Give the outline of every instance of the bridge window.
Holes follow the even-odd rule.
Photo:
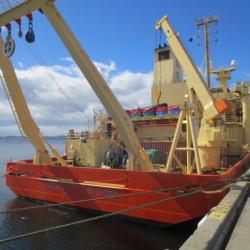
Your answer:
[[[169,59],[170,55],[169,50],[164,50],[166,51],[160,51],[158,54],[158,61],[160,61]]]

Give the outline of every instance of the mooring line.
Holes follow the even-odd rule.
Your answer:
[[[35,231],[28,233],[15,236],[7,238],[0,240],[0,244],[1,244],[15,240],[26,238],[37,235],[47,232],[53,231],[66,228],[72,226],[86,223],[94,221],[101,219],[104,219],[113,216],[130,212],[135,210],[140,209],[154,205],[156,205],[173,200],[190,196],[206,191],[212,188],[216,188],[225,186],[225,182],[230,182],[232,183],[240,181],[249,181],[249,178],[237,178],[237,179],[226,181],[220,184],[215,185],[204,188],[190,192],[181,194],[176,196],[151,202],[128,208],[119,210],[118,211],[94,217],[76,221],[74,222],[69,223],[51,227]]]

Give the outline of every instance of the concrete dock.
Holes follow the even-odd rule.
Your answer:
[[[209,249],[217,250],[222,249],[226,249],[230,250],[241,249],[241,250],[250,249],[250,242],[247,240],[250,239],[250,233],[248,228],[250,227],[250,183],[245,181],[242,182],[239,182],[233,185],[230,191],[218,205],[218,206],[211,210],[206,217],[204,217],[200,223],[200,225],[193,234],[194,235],[190,236],[180,249],[182,250]]]

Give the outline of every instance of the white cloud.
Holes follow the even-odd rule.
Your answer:
[[[18,62],[18,65],[20,69],[23,69],[24,65],[22,62]]]
[[[63,57],[59,59],[62,61],[69,62],[71,63],[74,62],[72,58],[70,57]]]
[[[103,108],[87,81],[82,75],[80,71],[71,58],[63,58],[63,60],[70,63],[66,65],[53,65],[48,67],[34,66],[27,68],[22,68],[16,69],[16,71],[32,114],[41,129],[42,133],[46,135],[54,135],[65,134],[67,130],[72,128],[79,130],[86,128],[93,120],[93,108]],[[107,81],[124,108],[130,108],[149,105],[151,101],[151,97],[150,90],[153,76],[151,72],[147,73],[135,72],[128,71],[118,72],[115,62],[108,62],[110,63],[94,62],[98,69]],[[18,134],[18,130],[16,126],[7,101],[5,96],[1,90],[0,97],[0,112],[4,119],[1,118],[0,125],[0,136],[7,135]]]
[[[151,100],[151,92],[150,90],[153,78],[152,77],[152,73],[134,73],[129,71],[125,71],[125,72],[120,73],[115,76],[111,78],[111,85],[110,85],[114,92],[117,94],[118,98],[122,104],[125,108],[130,108],[138,106],[145,106],[150,104]]]

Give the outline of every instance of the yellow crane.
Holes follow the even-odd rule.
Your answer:
[[[214,134],[218,133],[218,128],[215,129],[213,125],[213,119],[217,118],[220,114],[227,112],[230,107],[230,103],[225,99],[215,100],[212,95],[203,78],[192,59],[185,48],[179,37],[178,33],[176,33],[169,22],[168,17],[164,16],[156,25],[156,29],[161,29],[165,32],[169,45],[186,74],[187,75],[187,79],[186,83],[189,90],[189,101],[183,105],[182,110],[180,114],[175,133],[167,161],[165,171],[169,172],[172,166],[173,159],[175,159],[185,172],[190,173],[196,164],[197,173],[202,173],[202,168],[212,164],[213,165],[219,164],[220,158],[218,144],[215,136],[209,136],[209,134]],[[202,105],[204,110],[199,131],[198,130],[193,117],[192,112],[195,108],[195,96],[197,96]],[[178,148],[177,145],[180,134],[183,119],[187,120],[186,147],[184,148]],[[187,162],[186,167],[181,163],[175,153],[176,150],[184,150],[187,154]],[[191,161],[191,151],[194,151],[194,159],[193,164]],[[210,159],[216,159],[212,162]]]
[[[0,15],[0,27],[32,12],[40,10],[45,14],[66,47],[93,89],[108,112],[114,121],[117,127],[122,140],[124,141],[129,157],[127,169],[130,170],[139,170],[152,171],[153,167],[151,162],[148,157],[145,150],[142,148],[134,130],[131,120],[124,110],[119,102],[98,70],[85,51],[84,51],[79,42],[57,9],[54,4],[55,0],[27,0],[8,11]],[[26,129],[24,129],[25,133],[29,133],[29,137],[32,141],[39,152],[41,151],[47,158],[43,160],[50,162],[44,146],[39,139],[39,131],[35,125]],[[10,92],[11,99],[13,100],[20,122],[23,128],[27,122],[25,121],[29,113],[26,107],[24,112],[16,108],[19,104],[21,108],[26,106],[25,99],[21,102],[13,99],[19,98]],[[16,78],[16,85],[18,84],[16,76],[9,76],[15,74],[8,64],[6,64],[5,76],[7,87],[11,84],[12,78]],[[0,53],[0,61],[2,56]]]
[[[167,37],[169,45],[187,75],[187,79],[186,83],[189,89],[194,91],[196,95],[199,99],[204,109],[204,114],[206,117],[206,119],[212,119],[217,117],[221,113],[223,113],[228,110],[229,105],[228,101],[224,99],[218,100],[214,100],[214,99],[201,74],[197,68],[191,57],[188,53],[180,39],[178,33],[175,32],[170,24],[167,16],[164,16],[156,25],[156,29],[162,29],[165,33]]]

